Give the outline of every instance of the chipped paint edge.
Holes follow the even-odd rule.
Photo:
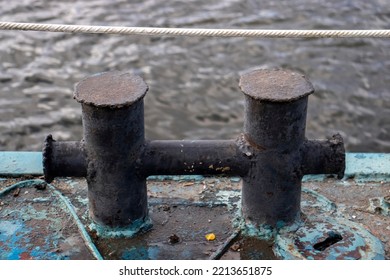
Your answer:
[[[129,238],[133,237],[142,232],[145,232],[151,229],[153,225],[151,219],[148,217],[144,218],[133,221],[130,225],[126,227],[116,228],[100,225],[92,221],[88,226],[90,231],[95,231],[97,235],[101,238]]]
[[[43,175],[43,171],[42,154],[41,152],[14,152],[2,151],[0,154],[0,175],[9,176],[15,177],[23,175]]]
[[[329,217],[322,220],[337,225],[343,226],[351,231],[358,231],[358,232],[371,249],[370,251],[365,251],[365,255],[360,259],[369,260],[385,260],[385,250],[383,244],[380,240],[359,224],[348,220],[343,218],[329,218]],[[285,229],[276,236],[273,250],[276,256],[281,259],[286,260],[303,260],[307,258],[302,255],[299,251],[294,242],[296,238],[293,231],[288,230],[290,229]],[[310,220],[317,223],[322,221],[316,217],[312,217]]]

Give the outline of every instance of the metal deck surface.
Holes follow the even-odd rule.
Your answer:
[[[149,211],[153,227],[144,233],[132,238],[99,238],[89,226],[87,191],[85,179],[69,178],[56,179],[51,185],[46,185],[39,178],[39,168],[30,162],[22,172],[13,170],[15,166],[6,162],[15,160],[14,155],[3,153],[0,163],[0,173],[4,174],[0,182],[0,259],[92,259],[96,258],[91,247],[95,246],[104,259],[207,259],[211,258],[232,259],[275,259],[271,244],[253,237],[242,231],[239,235],[240,221],[240,178],[191,176],[149,177],[148,184]],[[342,219],[355,223],[369,231],[381,241],[385,250],[384,259],[390,259],[390,220],[389,216],[390,194],[390,156],[382,154],[348,154],[346,176],[342,181],[328,176],[306,176],[303,183],[302,200],[302,219],[317,216],[327,218]],[[36,165],[39,165],[39,153],[32,153],[27,156],[34,156]],[[81,227],[87,230],[91,240],[82,235]],[[207,241],[206,235],[212,233],[216,236]],[[72,208],[77,215],[76,219],[71,212]],[[324,238],[328,232],[323,232]],[[358,259],[358,255],[351,257]],[[8,177],[12,174],[18,176]]]

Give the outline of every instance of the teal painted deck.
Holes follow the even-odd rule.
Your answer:
[[[43,175],[42,154],[41,152],[0,152],[0,176],[10,176],[33,175]]]
[[[84,178],[59,178],[43,189],[44,182],[36,177],[42,176],[42,154],[38,152],[0,152],[0,259],[97,259],[100,255],[105,259],[209,259],[219,255],[223,259],[270,259],[277,258],[267,242],[250,237],[264,232],[241,231],[242,237],[237,236],[236,231],[239,226],[240,206],[240,178],[196,176],[155,176],[147,178],[150,216],[153,222],[153,229],[142,235],[132,238],[99,239],[91,228],[88,216],[87,186]],[[346,155],[346,171],[343,180],[336,180],[334,176],[322,175],[305,176],[302,185],[302,210],[304,217],[323,217],[355,223],[371,232],[383,244],[384,252],[377,254],[375,258],[390,259],[390,154],[350,153]],[[206,241],[205,235],[212,232],[217,236],[215,241]],[[310,256],[314,258],[333,258],[335,254],[328,256],[318,253]],[[371,246],[376,251],[380,251],[382,247],[375,243]],[[352,255],[344,258],[356,259],[360,256]],[[323,238],[316,233],[311,238]],[[355,245],[357,254],[360,244]],[[226,253],[220,250],[227,246]],[[324,230],[319,226],[318,233]]]

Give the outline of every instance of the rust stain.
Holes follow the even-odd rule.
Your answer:
[[[28,253],[30,252],[24,252],[19,255],[19,256],[21,260],[33,260],[33,257]]]
[[[252,139],[251,138],[248,134],[244,134],[244,139],[250,146],[254,148],[258,151],[265,151],[266,149],[266,148],[258,144]]]

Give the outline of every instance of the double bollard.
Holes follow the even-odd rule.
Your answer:
[[[343,177],[345,166],[345,154],[342,137],[337,134],[326,140],[306,140],[305,133],[308,97],[314,90],[310,82],[300,74],[283,70],[256,70],[242,76],[240,80],[240,87],[245,97],[245,116],[243,133],[233,140],[168,140],[146,141],[144,135],[144,108],[143,99],[149,88],[140,77],[123,72],[108,72],[89,77],[76,84],[74,98],[81,104],[84,135],[82,141],[70,142],[57,142],[50,135],[46,138],[43,153],[45,180],[50,183],[55,177],[86,177],[88,186],[89,213],[93,221],[98,225],[115,231],[138,226],[148,220],[148,210],[146,177],[153,175],[210,175],[223,174],[229,176],[240,176],[242,180],[242,216],[246,222],[259,226],[265,225],[278,228],[294,223],[300,216],[301,182],[303,176],[309,174],[337,174],[339,178]]]

